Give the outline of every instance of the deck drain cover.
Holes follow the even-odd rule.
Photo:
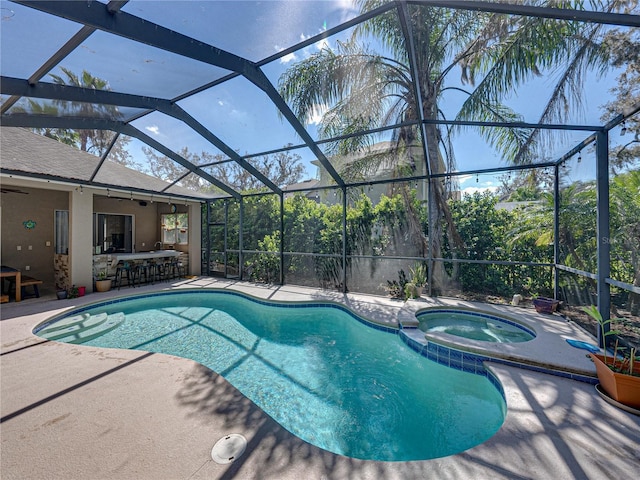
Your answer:
[[[230,434],[220,439],[219,439],[213,447],[211,452],[211,456],[214,461],[219,464],[227,464],[234,461],[243,454],[246,448],[247,442],[246,438],[239,434]]]

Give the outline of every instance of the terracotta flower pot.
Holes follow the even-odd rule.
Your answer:
[[[598,379],[603,390],[613,399],[622,404],[638,409],[640,409],[640,375],[640,364],[634,366],[633,372],[637,375],[632,375],[615,372],[610,369],[608,365],[613,364],[614,360],[613,356],[607,356],[607,363],[605,364],[603,355],[591,353],[589,354],[595,363]],[[615,365],[619,365],[622,363],[618,360]]]
[[[101,280],[97,280],[96,283],[96,291],[101,292],[105,292],[110,290],[112,285],[112,280],[110,279],[105,279]]]

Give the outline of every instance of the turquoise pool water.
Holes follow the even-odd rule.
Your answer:
[[[77,342],[94,335],[89,333],[106,317],[105,333],[83,343],[87,345],[159,352],[192,359],[219,373],[285,428],[302,439],[329,451],[354,458],[393,461],[422,460],[455,454],[481,443],[493,435],[503,423],[506,411],[504,399],[487,378],[440,365],[425,358],[408,348],[396,334],[372,328],[342,309],[324,305],[304,306],[289,303],[289,307],[258,302],[239,294],[197,291],[157,294],[75,311],[66,316],[67,327],[59,323],[39,325],[36,334]],[[81,334],[82,324],[89,328]]]
[[[516,323],[487,314],[466,311],[445,309],[447,310],[434,310],[418,313],[419,327],[424,332],[441,332],[469,339],[498,343],[526,342],[535,338],[534,332]]]

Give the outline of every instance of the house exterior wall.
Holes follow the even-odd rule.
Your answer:
[[[170,212],[168,203],[125,198],[106,197],[103,190],[95,190],[85,187],[82,195],[70,186],[54,186],[55,189],[35,188],[32,181],[10,182],[3,178],[3,187],[8,190],[0,196],[0,263],[22,270],[23,274],[42,280],[41,293],[52,293],[56,290],[55,263],[61,264],[60,255],[55,256],[54,235],[55,210],[70,210],[70,256],[63,255],[68,286],[72,284],[85,286],[90,293],[93,287],[93,212],[134,215],[134,247],[137,252],[155,249],[154,245],[161,237],[160,214]],[[189,260],[184,260],[190,274],[200,275],[200,257],[201,253],[200,236],[200,204],[177,204],[178,212],[190,212],[189,245],[175,245],[176,249],[189,254]],[[35,221],[35,228],[27,229],[23,223],[29,220]],[[24,193],[8,191],[17,190]]]
[[[159,202],[150,203],[150,201],[146,201],[132,200],[128,198],[121,198],[101,196],[94,196],[94,213],[133,215],[135,224],[134,231],[134,251],[139,252],[143,251],[154,250],[154,244],[160,239],[159,216],[158,208]]]
[[[52,291],[55,289],[54,269],[54,210],[69,210],[69,197],[68,192],[22,187],[8,187],[3,181],[3,187],[21,191],[26,194],[13,192],[2,193],[0,203],[2,212],[0,225],[1,229],[1,261],[3,265],[7,265],[21,270],[23,274],[37,278],[44,282],[40,289]],[[35,221],[35,227],[31,229],[26,229],[23,223],[29,220]],[[30,269],[26,270],[27,265]]]
[[[93,248],[92,250],[93,230],[92,214],[93,212],[93,196],[91,192],[84,193],[75,189],[69,193],[70,201],[69,226],[69,257],[71,277],[71,284],[79,287],[84,286],[87,292],[93,292],[92,267]]]

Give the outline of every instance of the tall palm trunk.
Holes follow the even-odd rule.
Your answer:
[[[442,258],[442,244],[444,231],[443,224],[446,224],[452,246],[462,248],[463,242],[458,233],[452,218],[447,199],[447,192],[442,178],[429,178],[429,187],[428,209],[429,213],[429,243],[431,258]],[[446,166],[439,148],[440,134],[437,126],[429,124],[425,126],[426,138],[426,147],[428,158],[430,174],[439,174],[446,173]],[[432,294],[436,295],[444,292],[449,286],[451,280],[447,274],[442,261],[431,261],[432,283]],[[430,106],[435,104],[425,100],[425,118],[435,118],[435,114]]]

